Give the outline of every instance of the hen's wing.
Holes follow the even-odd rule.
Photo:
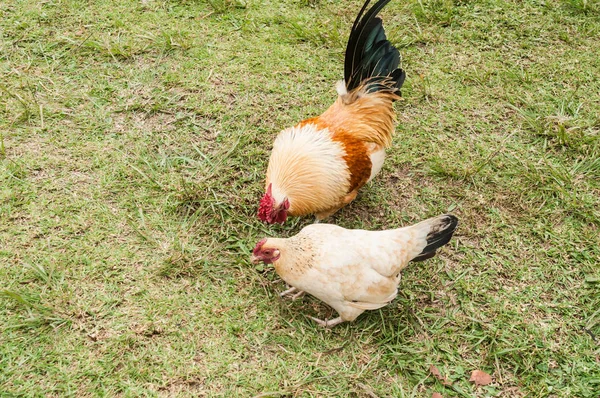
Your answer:
[[[367,309],[376,309],[384,306],[396,296],[400,272],[412,257],[418,255],[426,244],[425,240],[417,237],[409,230],[401,232],[397,230],[383,231],[347,230],[337,226],[326,224],[314,224],[304,228],[303,233],[309,235],[316,253],[314,266],[308,276],[313,283],[329,287],[319,290],[320,298],[326,301],[339,300],[356,308]],[[422,244],[414,244],[421,240]]]

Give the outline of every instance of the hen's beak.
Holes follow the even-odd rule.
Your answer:
[[[261,262],[261,259],[258,257],[254,255],[253,256],[252,254],[251,259],[252,264],[257,264]]]

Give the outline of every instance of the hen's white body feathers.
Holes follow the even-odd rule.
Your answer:
[[[380,231],[352,230],[329,224],[315,224],[307,226],[296,236],[286,239],[269,239],[267,243],[279,248],[281,256],[274,264],[276,272],[289,284],[314,296],[327,303],[339,313],[343,321],[352,321],[365,310],[371,310],[383,307],[396,297],[398,284],[400,280],[400,272],[410,260],[419,255],[427,245],[427,236],[430,231],[430,225],[425,222],[414,226],[392,230]]]

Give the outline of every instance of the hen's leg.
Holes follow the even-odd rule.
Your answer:
[[[291,287],[291,288],[280,293],[280,297],[283,297],[289,294],[296,292],[298,289],[294,287]]]
[[[317,318],[313,317],[308,317],[311,319],[321,326],[326,328],[330,328],[344,322],[341,317],[338,317],[331,320],[321,320]]]
[[[287,290],[280,293],[280,297],[284,297],[288,295],[289,294],[296,293],[291,296],[292,302],[305,294],[305,292],[298,289],[294,287],[291,287],[291,288]]]

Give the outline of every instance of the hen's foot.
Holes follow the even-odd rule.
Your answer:
[[[313,317],[308,317],[311,319],[321,326],[326,328],[330,328],[339,324],[343,322],[342,318],[340,317],[335,318],[331,320],[323,320]]]

